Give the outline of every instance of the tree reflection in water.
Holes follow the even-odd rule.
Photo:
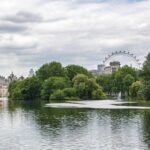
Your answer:
[[[113,150],[122,149],[124,150],[129,149],[150,149],[150,111],[146,110],[114,110],[88,109],[66,108],[50,108],[44,107],[45,103],[43,102],[20,102],[8,101],[8,107],[4,108],[0,108],[1,118],[0,120],[3,121],[3,115],[6,117],[10,125],[7,127],[9,132],[10,128],[14,128],[16,133],[12,134],[11,131],[9,137],[13,136],[17,137],[21,131],[24,131],[24,136],[20,136],[19,140],[27,144],[26,142],[27,138],[32,141],[28,148],[36,148],[36,142],[41,141],[39,148],[60,149],[64,148],[67,149],[109,149]],[[2,147],[5,149],[6,145]],[[34,147],[32,143],[32,142],[34,143]]]

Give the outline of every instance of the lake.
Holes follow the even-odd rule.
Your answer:
[[[150,109],[142,107],[138,104],[120,104],[111,104],[115,108],[111,109],[109,102],[109,109],[105,104],[105,109],[99,108],[100,104],[93,100],[93,105],[91,105],[92,101],[82,102],[77,103],[61,104],[55,104],[45,105],[45,103],[25,102],[8,102],[5,99],[0,106],[0,150],[130,150],[150,150]],[[144,103],[144,106],[150,106],[150,105]],[[82,107],[78,106],[82,105]]]

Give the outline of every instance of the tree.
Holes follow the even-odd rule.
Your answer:
[[[12,81],[9,85],[8,90],[9,96],[11,99],[13,92],[14,94],[14,90],[18,85],[18,83],[21,83],[19,81],[16,80]]]
[[[120,72],[122,76],[123,77],[124,77],[128,74],[132,75],[135,79],[136,81],[138,78],[138,70],[137,70],[134,68],[130,67],[126,65],[124,66],[118,70]]]
[[[65,68],[63,68],[61,64],[57,62],[50,62],[52,63],[45,64],[37,71],[35,76],[31,78],[24,79],[23,81],[14,81],[10,84],[9,89],[9,95],[11,99],[24,100],[30,100],[37,99],[41,98],[41,100],[58,99],[70,100],[85,99],[92,99],[94,96],[94,99],[102,99],[104,94],[100,85],[96,83],[96,80],[88,70],[83,67],[76,65],[69,65]],[[83,74],[78,74],[81,73]]]
[[[129,97],[129,88],[135,80],[133,76],[129,74],[128,75],[127,74],[123,80],[123,83],[124,91],[127,92],[127,93]]]
[[[102,92],[102,89],[96,82],[94,78],[89,78],[86,84],[86,88],[87,96],[88,99],[92,99],[92,93],[95,89],[96,90],[100,89]]]
[[[50,96],[50,100],[79,100],[79,97],[77,97],[76,92],[77,91],[73,88],[66,88],[62,90],[57,90],[53,92]]]
[[[63,89],[69,86],[67,80],[65,78],[61,77],[51,77],[46,80],[44,82],[42,86],[41,96],[43,100],[49,100],[50,95],[56,90],[61,89]]]
[[[129,87],[134,81],[138,79],[138,74],[137,70],[134,69],[134,68],[127,66],[125,66],[121,68],[117,71],[112,74],[112,81],[113,79],[112,84],[113,82],[112,86],[113,90],[111,91],[115,90],[117,93],[121,92],[123,94],[127,93],[125,92],[129,93]]]
[[[73,82],[73,86],[76,90],[77,91],[77,95],[82,99],[86,99],[87,97],[86,86],[87,80],[88,82],[88,77],[87,76],[82,74],[78,74],[78,75],[74,77]]]
[[[102,88],[96,83],[95,79],[91,78],[89,78],[85,75],[81,74],[78,74],[78,75],[74,77],[73,82],[73,86],[76,90],[77,92],[77,96],[78,94],[79,98],[84,99],[92,99],[92,93],[94,90],[98,90],[98,89],[102,90]]]
[[[134,80],[138,79],[138,75],[137,70],[136,70],[133,68],[128,66],[124,66],[117,71],[110,75],[101,75],[96,78],[96,82],[103,88],[104,92],[108,92],[106,93],[110,95],[115,94],[121,92],[123,94],[129,91],[129,86],[135,81],[132,81],[134,77]]]
[[[76,97],[77,94],[75,88],[67,88],[63,89],[63,90],[65,97]]]
[[[146,80],[140,88],[138,92],[138,97],[140,98],[144,98],[146,100],[150,100],[150,80],[147,81]]]
[[[36,72],[36,76],[41,80],[43,81],[49,78],[50,77],[54,77],[52,76],[57,77],[65,77],[65,71],[61,64],[62,63],[56,62],[50,62],[52,63],[45,64]]]
[[[146,58],[146,62],[145,60],[142,71],[140,72],[140,76],[145,80],[150,80],[150,53],[149,53]]]
[[[113,79],[112,81],[112,75],[101,75],[96,78],[96,82],[101,86],[102,86],[102,87],[104,91],[105,92],[106,92],[111,95],[112,89],[112,83]]]
[[[65,100],[65,96],[63,91],[59,89],[59,90],[54,91],[53,94],[50,95],[50,100]]]
[[[9,93],[10,93],[9,97],[13,100],[26,100],[24,101],[31,100],[35,100],[40,98],[41,82],[35,77],[31,77],[33,78],[28,78],[22,81],[20,81],[12,82],[9,87]]]
[[[77,74],[83,74],[89,76],[87,77],[92,77],[92,75],[88,70],[81,66],[75,65],[69,65],[65,68],[67,71],[66,70],[67,74],[67,75],[71,81]]]
[[[99,100],[107,98],[106,97],[102,90],[103,89],[96,89],[98,90],[94,90],[92,93],[92,99],[95,100]]]
[[[137,98],[138,94],[139,91],[142,85],[140,81],[137,81],[133,83],[132,84],[129,89],[131,97],[136,98]]]
[[[146,58],[146,62],[145,60],[142,70],[140,72],[140,77],[142,77],[142,81],[141,79],[142,82],[142,85],[139,90],[138,93],[138,98],[148,100],[150,100],[150,53],[149,53]]]

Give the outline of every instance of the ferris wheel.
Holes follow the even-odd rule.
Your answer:
[[[106,65],[106,63],[107,63],[113,58],[117,56],[125,56],[130,58],[137,64],[138,68],[141,68],[142,63],[141,65],[140,61],[134,54],[127,51],[116,51],[114,52],[113,52],[106,57],[105,58],[103,62],[104,65]]]

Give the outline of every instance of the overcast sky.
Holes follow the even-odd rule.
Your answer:
[[[20,75],[27,75],[30,68],[36,69],[44,63],[54,61],[60,61],[64,66],[68,64],[81,64],[89,69],[93,69],[102,62],[106,55],[117,50],[127,50],[130,52],[135,54],[142,62],[149,51],[150,47],[150,0],[141,1],[133,0],[0,0],[0,75],[9,75],[12,71],[19,76]],[[126,62],[127,58],[122,60]]]

